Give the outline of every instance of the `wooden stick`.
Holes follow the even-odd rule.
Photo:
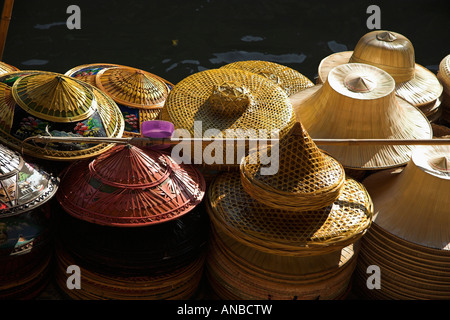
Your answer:
[[[12,14],[13,4],[14,4],[14,0],[5,0],[2,12],[2,15],[0,25],[0,62],[3,58],[3,54],[6,42],[7,34]]]
[[[100,137],[63,137],[43,136],[39,135],[26,138],[23,143],[30,141],[45,143],[104,143],[127,144],[137,145],[139,146],[165,144],[174,145],[183,142],[187,142],[191,143],[197,141],[204,142],[223,141],[227,143],[248,142],[265,142],[268,146],[274,141],[278,141],[278,139],[258,139],[232,138],[228,139],[210,138],[183,138],[179,139],[139,137],[120,138]],[[450,139],[312,139],[318,145],[364,146],[371,145],[450,145]]]

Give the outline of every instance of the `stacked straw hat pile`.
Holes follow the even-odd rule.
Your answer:
[[[437,76],[441,83],[443,87],[442,102],[442,114],[441,118],[445,125],[450,125],[450,53],[440,62],[439,69]]]
[[[395,82],[395,93],[402,98],[423,112],[432,123],[439,119],[441,112],[440,108],[443,89],[435,74],[415,62],[415,54],[413,45],[406,37],[396,32],[381,30],[377,30],[368,33],[360,38],[353,51],[347,51],[335,53],[322,60],[318,68],[318,83],[324,83],[328,77],[328,73],[335,67],[339,65],[351,63],[359,63],[368,64],[379,68],[385,71],[391,75]]]
[[[173,86],[174,85],[162,78],[149,72],[136,68],[113,64],[106,64],[96,63],[78,66],[67,71],[65,75],[84,81],[98,88],[116,102],[121,111],[125,121],[124,136],[141,136],[141,124],[146,121],[157,119],[166,99]]]
[[[203,178],[193,166],[175,163],[168,154],[149,149],[142,149],[128,145],[119,145],[92,160],[79,161],[72,164],[61,174],[61,183],[57,198],[63,210],[58,221],[57,266],[56,280],[60,288],[72,299],[152,299],[188,299],[195,294],[203,272],[205,243],[207,235],[206,215],[196,208],[205,194],[205,184]],[[67,277],[66,269],[71,265],[77,265],[81,268],[82,281],[81,290],[72,290],[66,285]]]
[[[28,163],[17,153],[4,146],[0,145],[0,299],[30,299],[36,297],[50,281],[51,261],[53,256],[52,237],[53,232],[49,202],[58,189],[58,179],[48,174],[37,165]]]
[[[207,277],[214,292],[222,299],[240,299],[249,300],[272,299],[282,300],[291,299],[339,299],[346,296],[354,269],[359,248],[359,240],[369,227],[372,219],[372,203],[369,195],[361,184],[345,176],[344,168],[335,159],[319,150],[300,123],[295,122],[281,139],[264,152],[280,152],[273,164],[279,169],[272,172],[270,166],[263,163],[264,151],[260,148],[257,152],[252,152],[242,159],[239,172],[228,172],[220,174],[209,186],[206,206],[210,218],[212,230],[209,252],[207,259]]]
[[[12,149],[34,158],[55,161],[72,161],[96,156],[111,148],[114,144],[91,144],[59,143],[37,144],[32,141],[26,141],[28,137],[39,135],[49,135],[59,137],[121,137],[124,129],[124,120],[116,103],[100,90],[82,81],[56,73],[40,71],[16,71],[0,75],[0,113],[2,120],[0,124],[0,142]]]
[[[415,150],[410,161],[404,168],[381,171],[370,176],[363,181],[374,202],[374,216],[372,226],[363,239],[355,276],[358,290],[368,298],[379,299],[432,299],[450,299],[450,223],[448,190],[450,190],[450,146],[424,146]],[[371,274],[368,270],[369,266],[377,266],[379,270],[378,279],[379,287],[375,286],[376,278],[368,279]]]

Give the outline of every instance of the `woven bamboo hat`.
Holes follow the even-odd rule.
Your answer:
[[[302,211],[297,212],[275,209],[259,202],[246,193],[242,186],[238,172],[226,172],[218,176],[208,188],[208,196],[207,209],[211,220],[214,226],[229,236],[249,246],[265,252],[282,255],[303,256],[327,253],[344,247],[356,241],[364,234],[371,224],[373,209],[371,200],[363,185],[352,179],[347,178],[337,200],[328,206],[318,210]]]
[[[338,66],[331,70],[325,83],[302,91],[290,98],[294,106],[296,114],[309,134],[314,139],[324,138],[333,139],[432,139],[432,131],[430,123],[422,112],[403,99],[396,96],[394,90],[395,84],[393,78],[386,72],[376,67],[365,64],[352,63]],[[403,165],[409,161],[414,146],[400,146],[323,146],[323,149],[334,157],[346,168],[363,170],[388,168]]]
[[[78,80],[60,74],[48,72],[24,71],[22,77],[18,74],[4,76],[0,86],[1,95],[0,104],[0,113],[4,117],[0,127],[0,142],[13,149],[22,151],[26,154],[40,159],[70,161],[91,157],[101,153],[114,145],[110,144],[73,144],[67,143],[39,145],[24,140],[31,136],[40,135],[67,136],[93,136],[122,137],[124,122],[116,103],[98,89]]]
[[[332,204],[338,197],[344,184],[345,178],[344,169],[340,163],[330,156],[321,151],[312,140],[301,124],[297,122],[288,134],[279,141],[278,157],[274,160],[278,169],[275,174],[264,174],[263,170],[268,164],[262,164],[260,151],[252,152],[241,161],[241,179],[244,190],[256,200],[270,207],[286,210],[304,211],[309,210],[317,210]],[[276,152],[272,148],[271,152]],[[274,166],[273,162],[270,166]]]
[[[283,65],[274,62],[255,60],[248,61],[239,61],[230,63],[220,68],[234,68],[249,71],[265,77],[271,80],[281,87],[286,93],[289,96],[298,92],[299,91],[314,85],[314,83],[298,71]]]
[[[59,179],[47,173],[37,165],[28,163],[17,153],[0,144],[0,218],[17,215],[33,210],[42,205],[52,198],[58,189]]]
[[[266,132],[264,138],[272,138],[271,134],[278,131],[280,137],[284,136],[295,122],[292,106],[286,94],[282,88],[266,78],[247,71],[231,68],[218,68],[199,72],[187,77],[175,85],[169,95],[161,112],[160,120],[171,121],[176,129],[185,129],[191,137],[205,137],[210,129],[214,130],[223,138],[254,138],[254,133],[262,130]],[[240,158],[230,164],[225,163],[216,167],[239,168]],[[194,159],[194,162],[209,167],[214,167],[215,165],[206,164],[202,159]]]
[[[3,74],[12,72],[19,71],[19,69],[15,67],[4,62],[0,61],[0,74]]]
[[[442,250],[450,250],[450,232],[447,227],[450,222],[448,211],[450,200],[446,191],[450,190],[450,146],[428,146],[416,148],[410,160],[404,169],[390,170],[384,171],[371,175],[363,181],[369,192],[374,202],[374,223],[390,233],[402,239],[419,245]]]
[[[426,115],[432,117],[440,105],[440,99],[443,89],[435,74],[419,64],[415,63],[415,57],[414,48],[411,42],[404,36],[396,32],[381,30],[377,30],[365,34],[358,42],[353,51],[348,51],[336,53],[329,56],[322,60],[318,68],[318,82],[323,84],[326,80],[329,72],[335,67],[342,64],[353,63],[362,63],[372,65],[384,70],[394,78],[396,84],[395,91],[397,95],[423,111]]]
[[[442,102],[442,114],[441,119],[448,124],[450,124],[450,54],[443,58],[439,65],[439,70],[437,76],[443,87]]]
[[[106,68],[117,67],[125,67],[119,64],[103,63],[92,63],[90,64],[85,64],[77,66],[65,72],[64,75],[76,78],[76,79],[81,80],[90,84],[96,87],[96,76],[98,72]]]
[[[72,163],[62,175],[61,180],[60,190],[57,194],[57,198],[64,210],[70,214],[80,219],[103,225],[126,227],[150,225],[167,221],[180,217],[190,211],[200,203],[204,195],[205,189],[204,179],[195,168],[189,165],[175,163],[171,156],[149,149],[141,149],[128,145],[119,145],[92,160],[88,160]]]

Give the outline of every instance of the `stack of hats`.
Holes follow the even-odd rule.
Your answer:
[[[243,158],[239,172],[226,172],[217,177],[209,187],[206,205],[212,225],[212,237],[207,263],[207,275],[210,284],[219,297],[227,299],[338,299],[345,297],[351,282],[358,252],[359,240],[370,226],[372,217],[372,202],[363,185],[352,179],[345,177],[344,169],[340,163],[317,147],[301,124],[297,122],[290,129],[287,135],[265,150],[260,149]],[[277,153],[278,157],[271,165],[264,162],[264,155],[268,152]]]
[[[450,126],[450,53],[440,62],[439,66],[439,70],[437,76],[441,83],[443,87],[442,102],[442,111],[441,120],[445,125]]]
[[[43,171],[39,166],[25,162],[19,154],[5,147],[0,144],[0,299],[30,299],[37,296],[45,287],[48,283],[50,278],[50,262],[53,256],[51,212],[49,202],[57,191],[59,180]]]
[[[95,86],[114,100],[120,108],[125,121],[124,136],[141,136],[141,126],[142,122],[157,119],[164,103],[173,86],[174,85],[162,78],[149,72],[136,68],[113,64],[96,63],[78,66],[66,72],[65,75],[85,81]]]
[[[402,98],[423,112],[432,123],[439,119],[441,112],[440,107],[443,88],[435,74],[415,62],[415,54],[413,45],[406,37],[396,32],[381,30],[376,30],[368,33],[360,38],[353,51],[347,51],[335,53],[323,59],[318,68],[318,83],[325,83],[329,73],[333,68],[339,65],[351,63],[359,63],[368,64],[379,68],[390,74],[395,79],[395,94]]]
[[[169,155],[152,149],[141,149],[127,144],[112,148],[93,160],[79,161],[71,164],[61,176],[61,184],[57,198],[63,210],[58,220],[57,269],[57,284],[72,299],[188,299],[195,293],[201,279],[204,262],[204,250],[207,238],[208,225],[206,214],[197,208],[205,194],[205,183],[201,175],[193,166],[175,163]],[[66,286],[67,277],[66,268],[72,264],[80,266],[82,278],[81,289],[71,289]]]
[[[422,112],[405,100],[395,95],[395,81],[388,73],[379,68],[370,65],[358,63],[352,63],[336,66],[330,71],[324,83],[304,90],[290,97],[297,115],[313,139],[432,139],[432,129],[429,121]],[[324,145],[320,147],[332,155],[347,169],[355,171],[362,171],[377,170],[404,165],[409,161],[414,145]]]
[[[221,67],[222,68],[232,68],[244,70],[263,76],[272,81],[283,89],[288,96],[290,96],[306,88],[314,86],[314,83],[305,76],[296,70],[274,62],[255,60],[250,60],[248,61],[239,61],[230,63]]]
[[[450,298],[450,223],[448,191],[450,187],[450,146],[422,146],[414,152],[410,161],[404,168],[381,171],[366,178],[363,182],[373,199],[374,207],[374,216],[372,226],[361,242],[361,250],[355,274],[358,291],[370,298],[379,299],[415,299],[446,300]],[[367,271],[369,266],[378,266],[380,272],[370,279],[371,273]],[[379,287],[374,285],[376,280],[378,276]]]
[[[220,68],[198,72],[184,79],[175,85],[167,99],[161,112],[160,119],[173,123],[175,130],[174,138],[188,138],[201,139],[205,138],[236,139],[236,143],[224,145],[223,143],[193,143],[184,149],[183,161],[193,163],[199,167],[208,182],[220,171],[238,171],[241,157],[247,154],[251,146],[247,143],[240,144],[238,140],[259,139],[271,139],[277,133],[280,138],[286,133],[295,120],[292,107],[284,90],[271,80],[252,72],[235,68]],[[176,149],[174,153],[181,153]]]
[[[82,81],[56,73],[40,71],[17,71],[0,76],[0,113],[2,120],[0,124],[0,142],[12,149],[22,152],[27,156],[39,159],[62,161],[72,161],[95,156],[111,148],[113,144],[92,144],[58,143],[40,144],[25,140],[32,136],[43,135],[77,137],[85,136],[96,137],[121,137],[124,129],[124,120],[116,103],[100,90]]]

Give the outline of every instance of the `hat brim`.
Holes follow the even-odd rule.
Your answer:
[[[398,96],[404,99],[416,107],[421,109],[430,104],[433,105],[443,92],[443,87],[436,75],[416,62],[414,78],[408,81],[396,84],[395,92]],[[353,51],[344,51],[332,54],[323,59],[320,63],[318,69],[318,74],[317,83],[321,84],[326,82],[329,72],[335,67],[340,65],[349,63]]]
[[[397,130],[392,134],[388,134],[384,137],[370,137],[366,135],[356,136],[349,136],[347,130],[332,130],[332,124],[335,119],[323,115],[322,119],[309,118],[311,119],[302,118],[302,114],[305,114],[305,110],[307,100],[316,94],[318,94],[323,85],[317,85],[314,87],[305,89],[290,98],[297,120],[303,124],[306,130],[313,139],[368,139],[373,138],[396,139],[432,139],[432,127],[425,115],[418,109],[403,99],[396,97],[396,100],[401,116],[397,118],[393,124]],[[320,148],[327,152],[341,163],[346,168],[352,169],[375,170],[391,168],[403,165],[409,161],[414,146],[410,145],[378,146],[335,146],[321,145]],[[334,127],[346,125],[347,126],[352,125],[348,123],[336,123]]]

